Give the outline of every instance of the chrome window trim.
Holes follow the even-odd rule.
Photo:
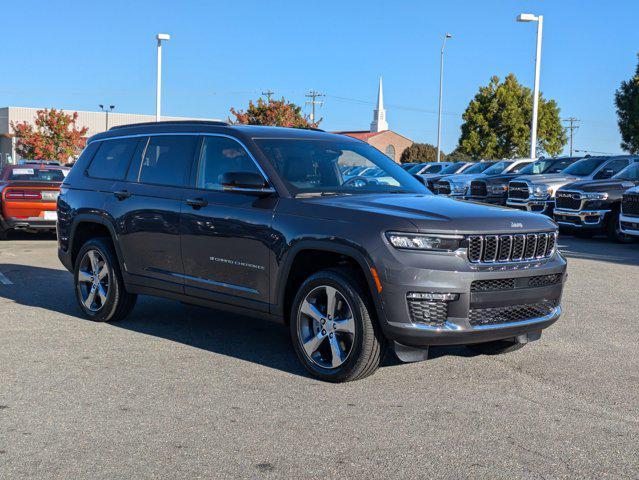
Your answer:
[[[245,150],[260,172],[268,184],[272,186],[275,191],[273,184],[267,174],[247,147],[241,140],[234,136],[220,133],[200,132],[150,132],[152,133],[123,135],[93,140],[87,143],[87,145],[97,142],[107,141],[126,138],[136,138],[158,136],[203,136],[227,138],[236,141]],[[139,173],[138,175],[138,184],[139,182]],[[214,190],[217,191],[225,191],[223,190]],[[253,192],[257,190],[249,190]]]

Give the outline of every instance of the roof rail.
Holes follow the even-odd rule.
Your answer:
[[[205,125],[216,126],[229,126],[228,122],[220,121],[196,120],[171,120],[167,121],[153,122],[136,123],[114,126],[108,130],[116,130],[126,128],[133,128],[141,126],[180,125],[200,125],[207,126]]]

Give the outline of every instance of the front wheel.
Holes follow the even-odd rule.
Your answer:
[[[301,362],[312,375],[326,381],[343,382],[361,379],[375,372],[381,363],[385,347],[384,338],[373,317],[374,311],[366,291],[366,286],[357,280],[357,275],[352,270],[339,268],[321,271],[309,277],[299,288],[291,310],[290,331],[294,348]]]
[[[626,244],[635,242],[634,238],[626,234],[621,231],[620,222],[620,215],[619,211],[613,210],[609,215],[606,229],[606,233],[609,240],[617,243],[621,243]]]
[[[84,314],[93,320],[106,322],[119,320],[127,316],[135,305],[137,296],[126,292],[116,255],[109,241],[103,237],[90,240],[82,246],[77,256],[74,271],[75,288],[77,301]]]

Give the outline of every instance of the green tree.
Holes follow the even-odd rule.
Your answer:
[[[459,146],[446,156],[446,161],[451,162],[463,162],[472,161],[473,159],[471,156],[463,152]]]
[[[278,100],[270,99],[266,101],[260,98],[256,103],[249,101],[249,105],[246,111],[240,110],[230,109],[231,114],[235,116],[235,121],[231,120],[232,123],[253,125],[260,125],[302,128],[317,127],[322,120],[321,118],[315,122],[311,122],[308,116],[301,113],[301,107],[284,99]]]
[[[400,159],[400,163],[420,163],[437,161],[437,148],[431,144],[425,143],[413,143],[410,147],[406,148],[403,152]],[[442,161],[445,160],[446,155],[441,151],[441,157]]]
[[[532,91],[521,85],[513,74],[509,74],[502,83],[497,76],[493,76],[487,86],[482,86],[463,114],[462,132],[459,143],[461,151],[475,158],[504,158],[523,157],[529,155],[530,137],[530,127],[532,116]],[[559,116],[560,110],[554,100],[546,100],[540,93],[539,104],[537,154],[556,155],[562,151],[567,141],[566,133]]]
[[[621,147],[625,150],[633,154],[639,153],[639,61],[634,76],[627,81],[623,81],[620,87],[615,94],[615,101],[619,127],[622,139]]]

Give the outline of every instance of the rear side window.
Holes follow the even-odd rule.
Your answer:
[[[127,139],[122,139],[102,141],[87,171],[88,175],[93,178],[103,179],[120,180],[125,177],[129,164],[138,142],[138,138],[131,138]]]
[[[198,137],[189,135],[168,135],[166,136],[151,136],[145,149],[140,167],[139,182],[144,183],[173,186],[186,186],[198,139]]]

